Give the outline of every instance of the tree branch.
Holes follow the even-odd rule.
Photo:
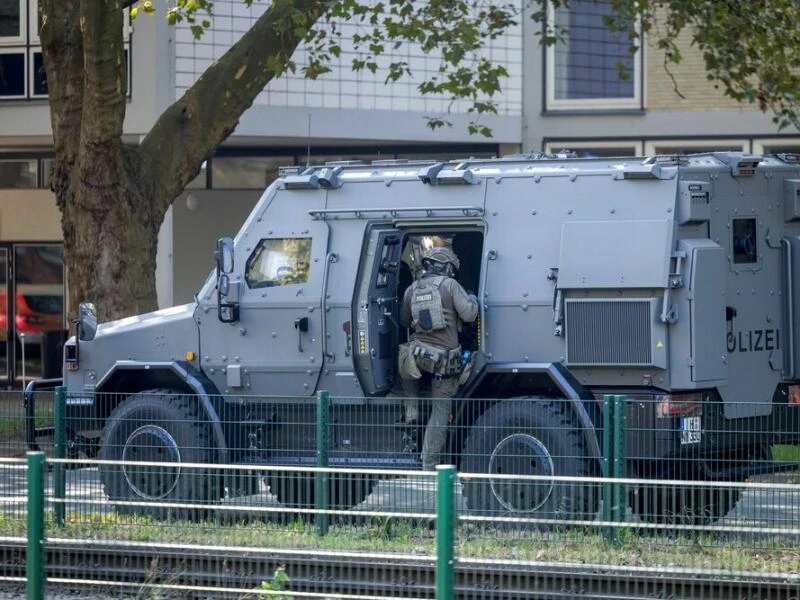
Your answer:
[[[318,18],[322,3],[318,0],[275,0],[245,35],[216,62],[212,64],[187,92],[164,112],[140,145],[139,152],[144,166],[142,176],[158,180],[155,191],[158,204],[157,210],[164,210],[198,172],[202,164],[234,130],[240,116],[252,103],[268,82],[285,70],[293,53]]]

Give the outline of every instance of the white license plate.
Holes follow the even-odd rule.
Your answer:
[[[681,445],[694,444],[698,444],[701,440],[701,416],[694,416],[692,417],[684,417],[680,419],[681,441]]]

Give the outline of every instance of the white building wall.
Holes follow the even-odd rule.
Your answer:
[[[451,102],[448,98],[420,95],[417,84],[435,74],[440,62],[435,54],[425,55],[417,44],[404,44],[379,60],[380,64],[407,61],[414,77],[385,85],[386,70],[373,74],[367,70],[352,72],[352,60],[363,56],[354,47],[353,36],[361,26],[343,22],[337,26],[342,33],[342,55],[331,63],[332,71],[316,80],[305,79],[301,69],[307,62],[307,51],[301,46],[292,58],[297,66],[296,73],[287,73],[269,83],[244,116],[234,136],[263,135],[305,139],[308,135],[310,114],[311,137],[333,139],[476,142],[476,138],[467,132],[466,125],[474,116],[467,113],[470,103],[466,101]],[[253,3],[249,8],[240,0],[216,0],[212,29],[196,41],[186,25],[176,27],[175,65],[177,98],[184,93],[210,65],[244,34],[266,9],[265,3]],[[489,56],[507,69],[509,76],[503,83],[503,93],[497,97],[498,116],[485,115],[479,119],[494,128],[495,141],[515,143],[520,139],[522,108],[522,27],[520,23],[488,48]],[[426,125],[425,116],[442,117],[453,122],[453,127],[433,132]]]

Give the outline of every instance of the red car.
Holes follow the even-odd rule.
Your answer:
[[[64,307],[63,286],[58,284],[19,284],[16,291],[15,319],[13,335],[25,334],[25,343],[41,343],[41,332],[64,329],[63,305]],[[0,291],[0,335],[5,340],[7,333],[7,320],[8,314],[7,297],[5,291]]]

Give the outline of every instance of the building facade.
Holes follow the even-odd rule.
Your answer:
[[[726,150],[762,153],[799,151],[800,137],[797,130],[778,132],[770,114],[764,114],[751,105],[742,105],[728,98],[707,79],[702,55],[691,47],[688,35],[682,41],[683,61],[665,69],[664,52],[645,42],[641,51],[632,57],[628,51],[629,42],[621,35],[610,32],[603,22],[603,17],[611,15],[611,3],[588,0],[571,0],[567,9],[550,10],[550,22],[568,27],[567,41],[545,48],[534,41],[540,27],[529,20],[524,21],[523,95],[524,129],[522,143],[524,148],[551,151],[569,148],[582,155],[625,156],[698,152],[709,150]],[[620,78],[620,66],[626,75]]]
[[[412,81],[385,86],[381,74],[354,73],[349,66],[356,52],[351,43],[357,26],[341,23],[344,51],[328,76],[312,82],[299,75],[305,57],[301,49],[295,56],[298,74],[288,74],[270,83],[240,120],[240,124],[169,211],[160,231],[157,274],[159,306],[168,306],[190,301],[212,268],[212,252],[218,236],[234,235],[267,184],[274,180],[280,166],[316,164],[328,161],[487,156],[519,151],[522,116],[522,27],[517,27],[491,49],[511,73],[513,84],[507,86],[499,103],[500,113],[483,120],[495,133],[493,140],[477,139],[467,133],[467,105],[419,96]],[[64,306],[66,276],[62,264],[60,214],[49,186],[52,146],[46,82],[38,35],[37,0],[0,0],[0,383],[16,384],[47,371],[49,350],[66,327],[70,307]],[[215,0],[213,27],[197,41],[186,26],[169,27],[161,14],[128,21],[125,32],[129,99],[124,127],[124,142],[137,145],[166,107],[180,97],[208,67],[245,33],[264,11],[266,3],[255,3],[249,8],[240,0]],[[411,46],[394,51],[420,76],[438,67],[439,62]],[[434,131],[427,127],[425,117],[446,117],[454,126]]]
[[[411,44],[397,48],[388,60],[406,60],[417,79],[385,85],[381,73],[352,72],[351,60],[359,55],[351,43],[358,26],[342,22],[343,52],[328,75],[312,82],[299,74],[304,60],[303,49],[294,56],[299,71],[272,80],[241,119],[238,127],[169,210],[160,233],[157,276],[160,306],[189,302],[212,268],[212,250],[217,237],[234,234],[266,185],[273,180],[281,166],[348,160],[481,157],[570,148],[582,155],[623,156],[714,149],[771,152],[800,148],[798,132],[778,135],[769,115],[733,103],[707,82],[700,57],[687,52],[683,63],[672,70],[682,97],[678,96],[659,52],[649,47],[632,57],[625,43],[602,25],[610,2],[571,0],[570,11],[550,9],[550,19],[570,30],[567,40],[545,49],[539,43],[540,26],[526,18],[490,47],[491,57],[510,72],[498,103],[499,114],[482,119],[494,131],[493,139],[478,138],[467,133],[468,104],[419,95],[415,83],[436,70],[440,62]],[[0,383],[17,384],[48,369],[51,342],[65,329],[70,308],[64,305],[65,273],[62,265],[60,215],[49,187],[52,147],[46,81],[38,36],[37,0],[0,0],[0,313]],[[263,2],[247,7],[241,0],[216,0],[213,27],[198,41],[185,26],[169,27],[161,15],[142,16],[125,26],[129,100],[124,128],[125,142],[137,145],[163,110],[177,98],[256,21],[264,9]],[[431,131],[424,117],[445,117],[453,126]],[[628,76],[620,78],[620,64]]]

